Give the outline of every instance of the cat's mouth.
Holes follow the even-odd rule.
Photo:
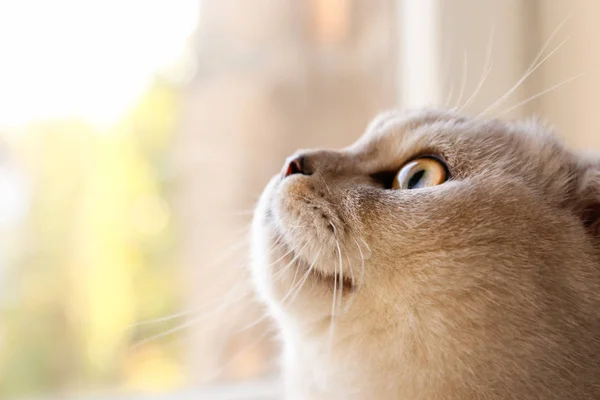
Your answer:
[[[303,277],[311,278],[313,281],[326,286],[333,291],[339,291],[341,287],[342,293],[349,293],[354,291],[356,286],[352,277],[338,273],[327,273],[320,269],[311,266],[305,261],[299,258],[296,262],[296,268],[298,268]]]
[[[336,291],[343,289],[342,293],[349,293],[355,290],[354,278],[350,277],[337,273],[332,274],[328,274],[320,270],[315,269],[313,268],[309,273],[305,266],[299,266],[299,268],[304,268],[309,275],[316,281],[324,285],[328,286],[331,290]]]
[[[293,286],[297,287],[301,290],[299,287],[310,279],[311,281],[327,287],[332,291],[336,292],[341,290],[342,295],[353,292],[357,286],[354,277],[347,274],[341,274],[337,272],[333,273],[326,272],[319,268],[313,263],[307,262],[304,258],[297,254],[295,250],[289,248],[289,245],[284,244],[283,247],[294,264],[289,270],[289,274],[298,278],[294,280]],[[283,269],[289,263],[284,263]],[[296,268],[298,272],[296,275]]]

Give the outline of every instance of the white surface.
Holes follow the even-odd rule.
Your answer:
[[[34,400],[279,400],[283,399],[283,391],[280,382],[274,378],[268,380],[254,381],[236,384],[226,384],[159,394],[126,394],[118,395],[109,393],[101,394],[84,394],[75,396],[61,397],[47,397]]]

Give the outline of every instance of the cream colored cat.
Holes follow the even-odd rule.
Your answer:
[[[378,117],[354,145],[339,151],[320,150],[298,152],[268,184],[257,208],[253,225],[253,272],[256,286],[278,324],[284,346],[283,365],[287,395],[289,399],[600,399],[600,236],[600,162],[586,160],[563,147],[545,128],[535,123],[510,123],[472,119],[441,111],[392,112]]]

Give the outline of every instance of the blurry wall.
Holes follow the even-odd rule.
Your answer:
[[[541,46],[538,41],[537,11],[535,2],[516,0],[493,1],[487,0],[459,0],[443,1],[438,2],[440,32],[438,45],[441,100],[438,104],[445,107],[455,108],[472,115],[477,115],[493,104],[512,88],[521,78]],[[496,117],[501,110],[526,98],[530,92],[536,91],[537,75],[532,75],[514,90],[511,96],[484,115],[490,117]],[[530,114],[532,107],[524,106],[503,117],[520,118]]]
[[[598,67],[600,62],[600,25],[596,22],[600,12],[600,3],[593,0],[570,1],[566,0],[545,1],[495,0],[425,0],[435,3],[429,23],[420,21],[434,31],[437,39],[432,45],[437,55],[435,77],[440,91],[432,101],[423,103],[458,108],[471,115],[478,115],[485,110],[484,117],[514,119],[536,116],[554,126],[556,133],[573,147],[600,149],[600,121],[596,116],[600,103],[600,76]],[[398,64],[415,63],[407,60],[411,53],[403,52]],[[400,98],[406,98],[408,85],[400,85]],[[400,25],[406,26],[403,19],[408,17],[399,15]],[[478,92],[464,108],[465,103],[474,92]],[[425,65],[413,68],[419,71],[427,70]],[[418,4],[409,0],[403,0],[401,4]],[[486,62],[490,71],[486,76]]]
[[[567,40],[559,56],[545,64],[542,70],[541,80],[538,90],[544,90],[578,76],[551,95],[540,97],[539,113],[554,123],[559,134],[574,147],[600,150],[600,118],[598,118],[600,107],[600,25],[598,21],[600,14],[600,2],[593,0],[569,1],[548,1],[538,0],[540,11],[539,18],[541,37],[549,37],[560,21],[567,21],[560,37]]]
[[[187,105],[175,152],[179,180],[177,196],[180,228],[183,236],[180,248],[191,308],[214,302],[223,306],[217,318],[204,319],[189,330],[189,353],[190,367],[199,383],[214,376],[216,371],[222,371],[221,378],[242,378],[255,376],[276,365],[268,339],[260,342],[264,324],[248,329],[243,328],[261,316],[261,308],[251,301],[247,264],[247,229],[252,208],[268,179],[282,168],[284,159],[297,149],[316,146],[337,147],[348,145],[359,135],[374,114],[394,105],[396,57],[394,0],[335,0],[327,1],[259,0],[255,1],[225,0],[204,2],[195,44],[198,71],[186,94]]]

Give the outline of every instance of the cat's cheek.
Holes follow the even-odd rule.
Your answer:
[[[270,282],[271,281],[269,266],[272,263],[273,249],[276,245],[277,235],[273,220],[272,199],[274,191],[280,178],[277,174],[269,182],[261,195],[255,210],[251,227],[251,271],[254,284],[260,296],[269,298],[273,297],[272,288]]]

